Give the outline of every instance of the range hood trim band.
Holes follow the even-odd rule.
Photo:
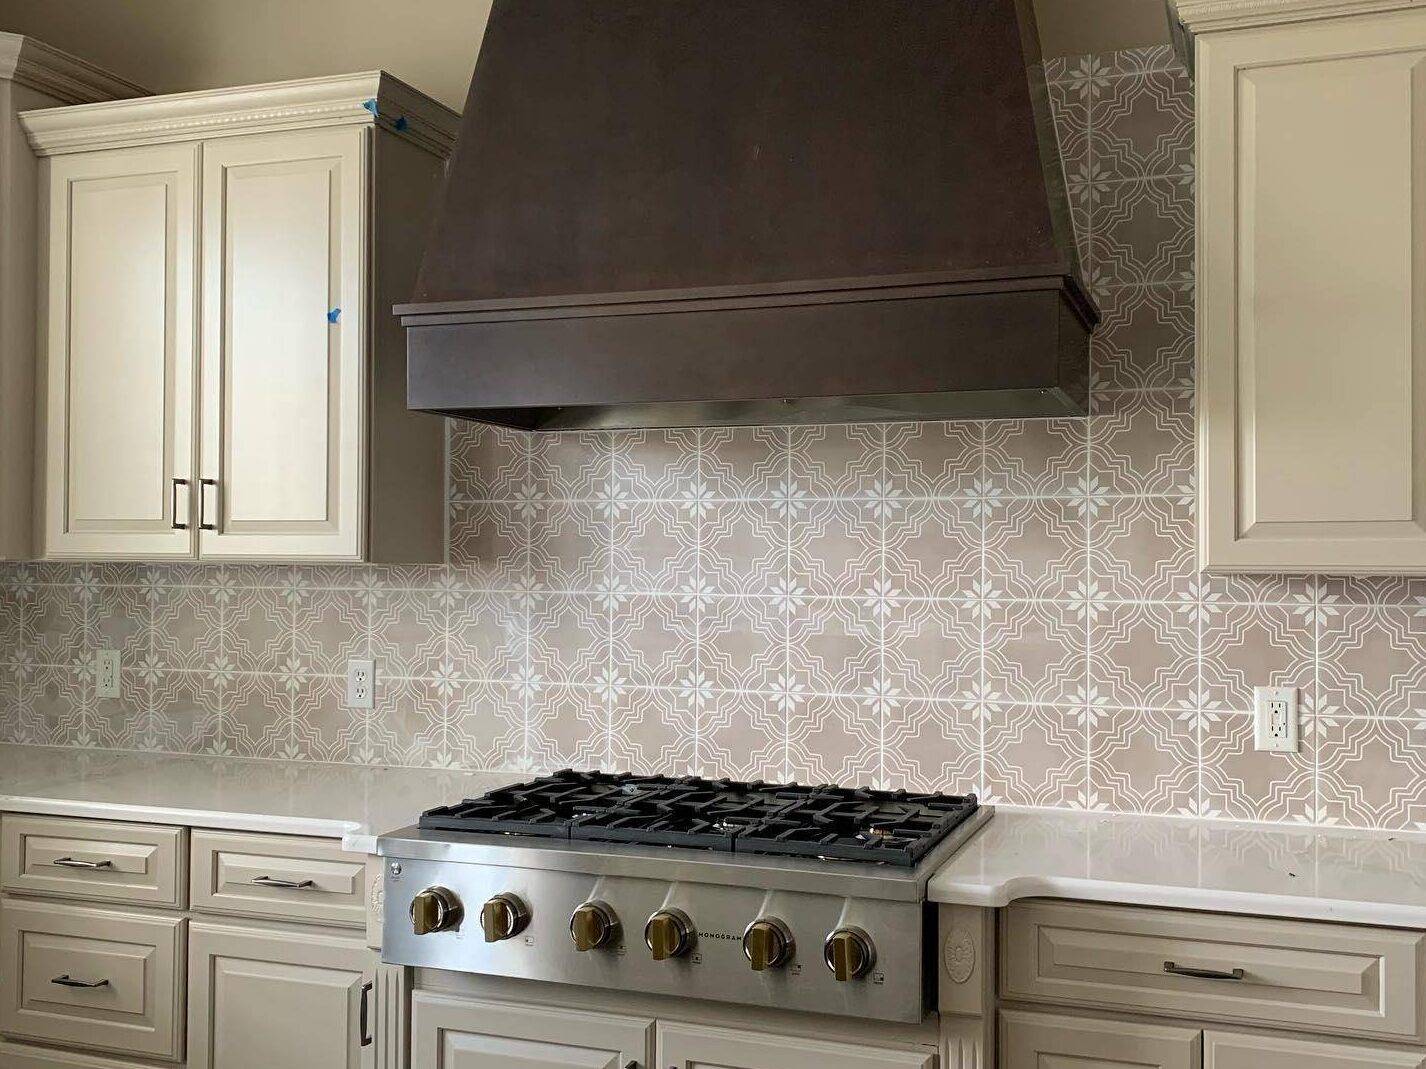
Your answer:
[[[543,298],[455,301],[436,304],[402,303],[392,308],[405,327],[601,316],[666,314],[914,299],[928,297],[980,295],[1030,291],[1059,291],[1084,327],[1092,331],[1100,322],[1100,312],[1074,276],[1048,271],[973,280],[942,280],[932,276],[918,276],[914,282],[899,279],[835,280],[819,286],[811,283],[788,284],[785,288],[713,287],[697,290],[646,292]]]

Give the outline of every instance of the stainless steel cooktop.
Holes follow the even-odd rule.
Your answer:
[[[428,812],[419,825],[380,838],[385,884],[383,958],[397,964],[903,1021],[918,1021],[934,1003],[935,911],[925,903],[926,885],[934,871],[993,814],[973,797],[565,771]]]

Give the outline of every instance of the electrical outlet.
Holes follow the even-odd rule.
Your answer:
[[[1297,753],[1299,748],[1298,691],[1297,687],[1256,687],[1254,691],[1255,709],[1255,749],[1261,751]]]
[[[375,682],[375,661],[368,659],[353,659],[348,661],[347,676],[347,697],[346,704],[349,708],[370,710],[374,708]]]
[[[96,654],[95,696],[99,698],[116,699],[120,697],[120,653],[115,649],[100,649]]]

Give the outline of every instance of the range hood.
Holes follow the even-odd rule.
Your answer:
[[[1099,315],[1081,283],[1030,0],[495,0],[412,303],[397,307],[408,337],[408,403],[410,408],[527,429],[817,422],[1083,414],[1087,403],[1088,339]]]

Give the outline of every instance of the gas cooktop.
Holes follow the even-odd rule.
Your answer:
[[[977,797],[835,787],[571,771],[565,771],[492,791],[481,798],[429,810],[418,822],[422,830],[536,837],[872,863],[910,868],[977,812]]]

